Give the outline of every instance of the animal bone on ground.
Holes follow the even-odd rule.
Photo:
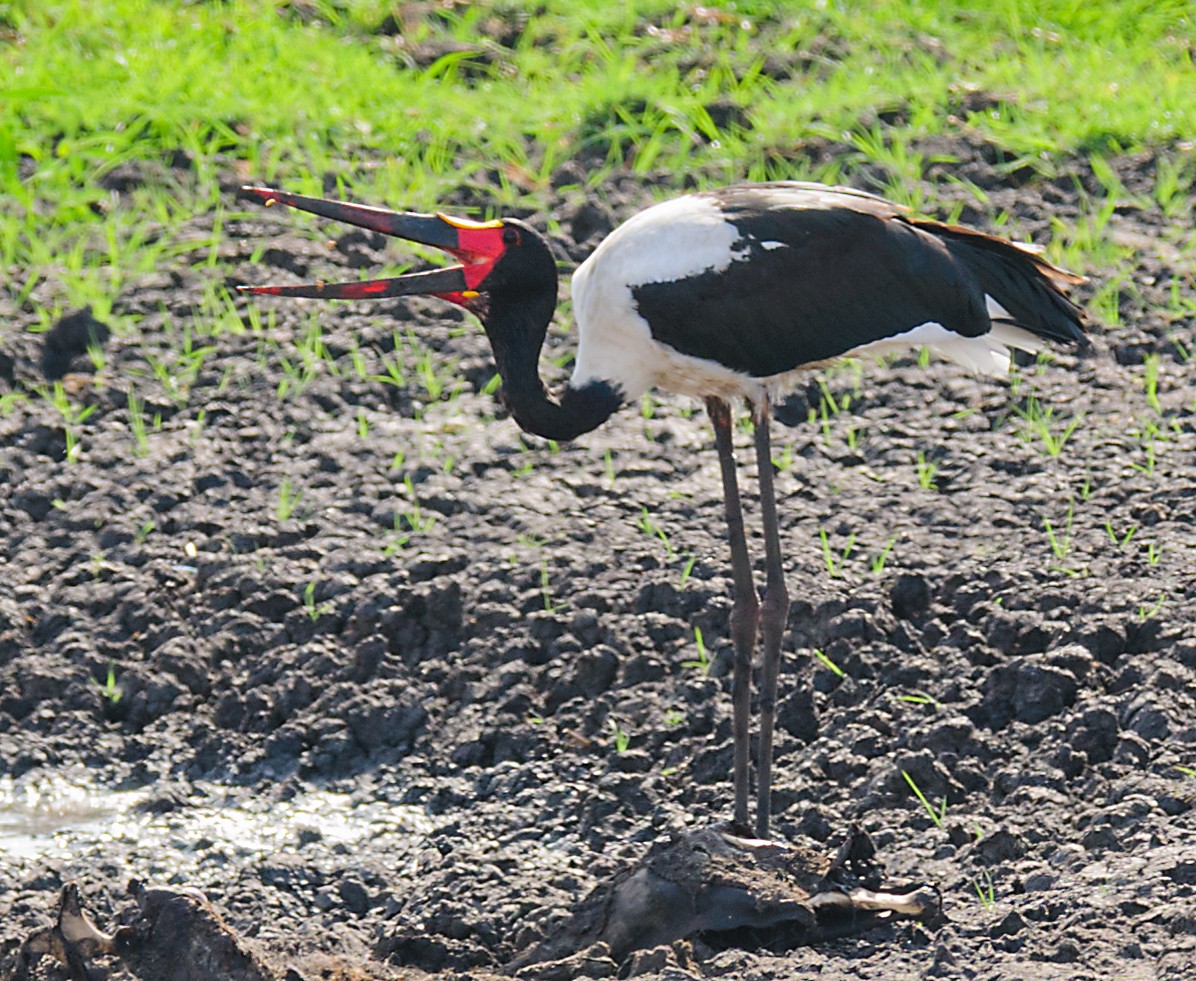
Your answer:
[[[641,862],[593,890],[563,929],[504,968],[522,981],[563,981],[579,976],[613,976],[625,961],[678,942],[698,938],[715,946],[752,945],[783,949],[820,942],[900,918],[932,922],[941,916],[940,895],[931,887],[882,890],[880,869],[868,835],[854,829],[832,857],[802,846],[744,837],[718,825],[674,836],[656,845]],[[93,981],[92,960],[115,955],[137,977],[159,981],[276,981],[280,976],[230,928],[203,895],[193,891],[149,887],[134,879],[128,888],[137,905],[121,915],[123,924],[111,936],[100,930],[82,908],[77,884],[68,883],[62,891],[55,925],[34,932],[23,945],[11,981],[25,981],[36,958],[49,955],[66,967],[70,981]]]

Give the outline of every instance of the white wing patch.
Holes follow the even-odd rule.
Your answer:
[[[987,312],[993,321],[989,332],[977,337],[968,337],[946,329],[937,323],[929,322],[904,332],[860,347],[848,352],[845,356],[855,356],[874,353],[881,354],[925,345],[941,356],[975,372],[998,376],[1007,374],[1011,366],[1011,349],[1017,349],[1036,354],[1045,347],[1043,340],[1031,332],[1012,323],[1012,315],[993,296],[985,294]]]
[[[990,295],[985,294],[986,308],[989,317],[994,320],[1000,319],[1012,321],[1012,316],[999,301]]]
[[[881,354],[925,346],[941,356],[975,372],[989,375],[1000,376],[1007,374],[1011,366],[1011,348],[1036,353],[1044,348],[1044,342],[1031,332],[1007,322],[994,322],[990,331],[977,337],[968,337],[947,329],[935,322],[928,322],[905,332],[849,350],[844,356],[851,357],[869,354]]]
[[[605,282],[633,287],[654,283],[682,280],[710,270],[719,271],[749,254],[749,244],[741,241],[741,231],[727,220],[715,201],[692,195],[657,204],[634,216],[609,235],[574,275],[574,293],[581,287],[585,293],[585,282],[592,275]]]

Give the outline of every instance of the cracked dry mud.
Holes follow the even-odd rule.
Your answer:
[[[91,414],[77,424],[78,458],[68,463],[62,415],[36,396],[0,416],[0,978],[14,970],[22,941],[53,922],[62,885],[74,880],[94,921],[111,931],[129,906],[128,879],[198,892],[278,976],[484,977],[556,935],[592,888],[644,856],[656,841],[727,817],[730,763],[727,620],[731,595],[717,463],[703,413],[679,398],[624,410],[599,432],[559,448],[524,439],[487,392],[493,362],[477,327],[436,302],[334,305],[262,301],[262,329],[191,339],[203,357],[182,358],[183,328],[213,282],[210,267],[181,257],[124,289],[114,302],[135,326],[108,336],[83,313],[47,337],[27,331],[37,318],[0,291],[0,391],[27,391],[56,374]],[[807,425],[825,397],[815,374],[778,412],[795,427],[774,431],[787,570],[794,600],[785,647],[774,806],[778,836],[832,854],[854,822],[869,832],[890,882],[931,882],[943,891],[941,923],[880,922],[860,934],[788,950],[775,936],[703,937],[626,958],[623,970],[645,978],[1187,978],[1196,976],[1196,665],[1192,318],[1168,304],[1194,290],[1192,233],[1150,206],[1125,207],[1106,233],[1135,249],[1126,269],[1088,269],[1082,300],[1124,271],[1119,327],[1094,329],[1095,352],[1023,369],[1016,389],[913,357],[829,373],[825,385],[843,411]],[[305,235],[288,214],[226,218],[218,273],[233,283],[335,276],[383,261],[382,239],[332,224]],[[1004,209],[1017,236],[1042,241],[1078,220],[1081,189],[1098,189],[1082,162],[1058,179],[1001,177],[986,146],[961,140],[925,150],[958,158],[927,173],[928,197],[945,211],[961,192],[945,176],[962,173],[991,195],[984,210],[967,203],[961,219],[986,229]],[[589,199],[558,180],[556,247],[570,266],[651,195],[643,181],[619,175]],[[1130,157],[1116,163],[1130,193],[1147,190],[1156,161]],[[1057,456],[1025,419],[1044,405],[1055,439],[1079,420]],[[745,433],[740,436],[750,530],[758,528]],[[131,426],[129,392],[144,401],[144,453]],[[569,350],[569,334],[554,329],[544,368]],[[577,972],[607,977],[615,961],[598,957]],[[104,345],[100,371],[82,350],[92,335]],[[45,957],[31,976],[64,977]],[[156,173],[124,174],[121,193]],[[98,959],[98,970],[127,977],[117,961]]]

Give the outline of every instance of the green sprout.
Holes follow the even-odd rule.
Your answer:
[[[681,662],[683,667],[696,670],[703,675],[708,675],[711,669],[712,664],[705,645],[701,628],[694,626],[694,637],[697,653],[697,658]]]
[[[941,829],[944,825],[947,809],[947,801],[945,797],[941,800],[939,807],[935,808],[929,801],[912,776],[906,771],[902,769],[901,774],[935,825]]]
[[[114,664],[110,661],[107,671],[106,680],[103,684],[97,683],[102,697],[112,706],[117,705],[121,700],[123,693],[116,683],[115,670]]]

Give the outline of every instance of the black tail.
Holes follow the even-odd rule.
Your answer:
[[[911,223],[938,236],[954,256],[966,265],[984,290],[1007,310],[1013,323],[1049,341],[1087,348],[1089,344],[1084,332],[1086,321],[1083,311],[1066,294],[1064,287],[1085,282],[1085,278],[1054,266],[1027,248],[997,237],[962,227],[926,220],[912,220]]]

